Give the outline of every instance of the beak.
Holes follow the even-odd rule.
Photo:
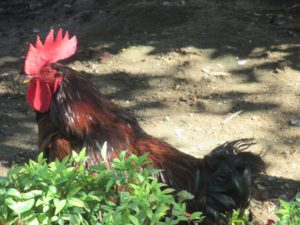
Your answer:
[[[23,85],[24,84],[28,85],[32,79],[32,77],[28,76],[26,76],[23,81]]]

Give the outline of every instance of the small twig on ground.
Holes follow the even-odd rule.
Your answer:
[[[223,122],[221,123],[224,124],[228,122],[233,119],[233,118],[238,116],[239,114],[243,112],[243,110],[239,110],[241,111],[238,111],[225,118]]]
[[[219,76],[227,76],[231,75],[230,73],[221,71],[209,71],[208,69],[202,68],[201,71],[208,75]]]

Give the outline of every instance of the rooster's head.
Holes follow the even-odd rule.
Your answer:
[[[54,38],[54,32],[52,28],[46,38],[43,45],[38,35],[35,46],[30,44],[28,53],[26,57],[25,62],[24,70],[27,75],[26,81],[30,81],[29,86],[26,94],[26,98],[30,106],[35,110],[41,112],[45,112],[49,110],[51,102],[52,95],[55,93],[63,78],[62,79],[61,75],[50,65],[64,59],[68,58],[73,55],[76,51],[77,47],[77,42],[76,35],[69,39],[69,34],[66,30],[64,37],[62,29],[59,30],[55,39]]]

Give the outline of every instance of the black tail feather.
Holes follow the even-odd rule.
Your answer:
[[[231,210],[240,208],[242,212],[248,205],[251,194],[252,175],[263,172],[265,165],[260,156],[249,152],[242,152],[255,144],[254,139],[241,139],[235,141],[229,142],[217,147],[204,157],[200,169],[200,177],[204,178],[199,186],[202,187],[198,194],[199,199],[205,195],[205,201],[201,201],[201,210],[211,219],[219,224],[226,224],[226,218],[225,214],[233,211]],[[201,193],[205,189],[205,194]]]
[[[255,141],[252,137],[247,139],[241,139],[229,142],[223,143],[225,144],[219,146],[212,150],[209,154],[204,157],[205,165],[208,169],[212,169],[214,170],[220,165],[225,162],[229,162],[234,161],[237,166],[241,166],[242,168],[246,165],[250,168],[251,174],[254,175],[264,172],[266,168],[265,164],[260,155],[249,152],[244,151],[257,143]]]

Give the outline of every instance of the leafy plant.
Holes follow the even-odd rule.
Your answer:
[[[229,221],[229,224],[232,225],[243,225],[247,224],[248,225],[252,225],[253,223],[248,220],[250,220],[249,217],[250,217],[249,215],[249,211],[247,211],[241,216],[240,210],[234,210]]]
[[[279,201],[280,203],[280,207],[277,212],[278,220],[277,225],[291,225],[300,224],[300,193],[297,193],[297,194],[294,201],[292,201],[288,202],[280,199]]]
[[[147,160],[147,154],[140,157],[133,155],[125,158],[125,152],[121,153],[119,158],[114,159],[108,168],[105,162],[87,168],[87,158],[84,150],[78,154],[74,152],[72,156],[66,158],[62,161],[57,161],[47,164],[41,153],[36,161],[30,161],[25,165],[10,169],[7,176],[0,179],[0,223],[13,224],[27,224],[31,225],[46,224],[84,224],[99,225],[104,224],[115,225],[132,224],[175,225],[182,221],[202,220],[202,215],[198,212],[185,216],[186,207],[182,196],[192,197],[183,193],[177,202],[172,194],[174,190],[166,187],[155,178],[160,171],[153,169]]]

